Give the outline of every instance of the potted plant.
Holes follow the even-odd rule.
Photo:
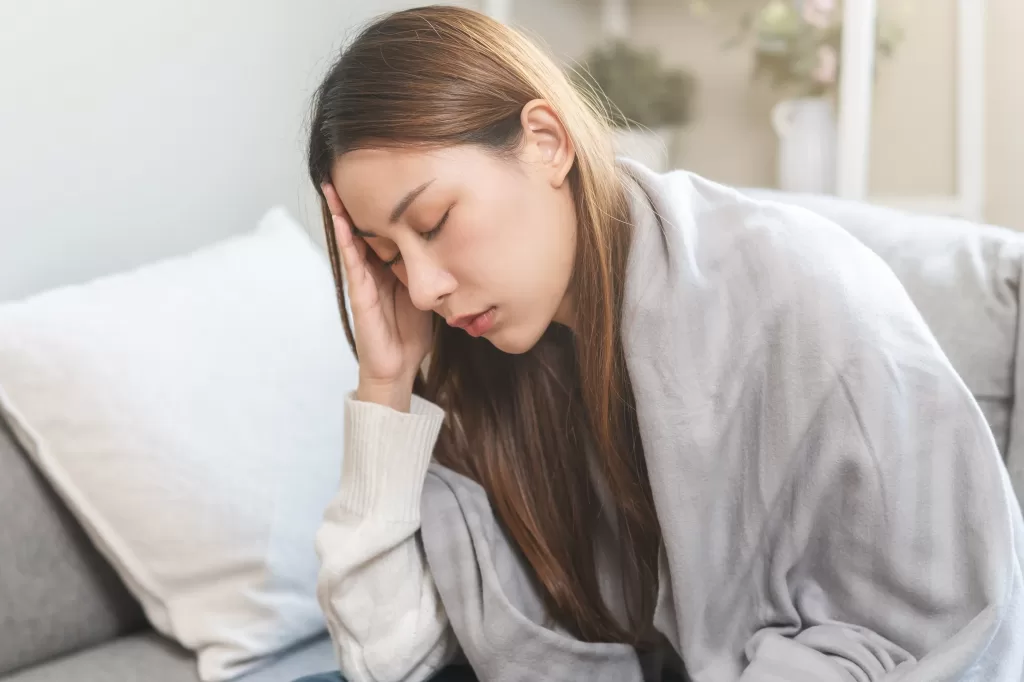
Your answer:
[[[639,49],[621,39],[594,48],[582,61],[581,68],[572,74],[575,79],[604,97],[614,127],[617,152],[635,159],[657,171],[667,170],[671,162],[670,153],[676,132],[691,120],[696,79],[684,69],[664,67],[655,51]]]
[[[798,192],[833,193],[836,152],[836,120],[834,103],[840,68],[839,58],[842,38],[842,8],[839,0],[762,0],[743,17],[741,38],[748,35],[753,39],[754,59],[754,78],[765,78],[783,96],[773,109],[772,124],[779,139],[778,184],[781,189]],[[890,57],[901,38],[900,28],[886,16],[881,16],[877,28],[876,50],[879,58]]]

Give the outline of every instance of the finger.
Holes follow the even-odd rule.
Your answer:
[[[359,245],[352,234],[351,227],[345,219],[338,215],[332,215],[332,219],[339,252],[345,270],[348,274],[350,280],[364,277],[366,273],[366,245],[359,240]]]
[[[343,204],[336,190],[331,182],[325,182],[321,184],[321,190],[328,205],[330,212],[334,215],[342,216],[346,218],[348,217]]]
[[[359,261],[366,267],[370,265],[369,261],[372,253],[365,241],[355,236],[353,232],[351,220],[332,183],[324,182],[321,187],[331,213],[335,229],[336,240],[341,245],[353,245],[359,257]]]
[[[323,182],[320,187],[331,214],[336,240],[340,247],[352,243],[353,239],[351,227],[347,214],[333,185],[329,182]],[[364,255],[365,251],[360,251],[360,255]],[[342,253],[343,259],[346,254]],[[349,264],[345,263],[347,269]]]
[[[334,219],[340,233],[348,236],[339,239],[339,250],[349,288],[349,297],[353,304],[353,312],[358,317],[361,311],[367,311],[380,306],[382,295],[382,286],[392,274],[378,260],[362,239],[352,237],[350,229],[343,220],[335,216]]]

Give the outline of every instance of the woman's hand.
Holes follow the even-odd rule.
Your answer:
[[[387,267],[383,265],[362,239],[354,236],[348,215],[332,183],[323,183],[322,190],[332,214],[337,243],[344,270],[354,327],[354,335],[359,361],[359,385],[356,399],[385,405],[407,412],[410,404],[413,382],[432,342],[432,312],[418,310],[413,304],[406,288]]]

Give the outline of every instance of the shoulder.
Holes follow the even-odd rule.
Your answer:
[[[869,290],[853,284],[874,281],[888,288],[900,284],[883,259],[846,230],[825,217],[802,207],[753,196],[686,171],[657,175],[641,169],[637,179],[661,225],[665,242],[657,247],[651,245],[641,259],[657,258],[662,248],[667,246],[671,268],[691,269],[692,279],[722,285],[734,285],[743,281],[777,290],[786,289],[797,297],[809,283],[840,293]],[[636,208],[642,215],[647,208]]]
[[[894,341],[894,336],[913,337],[916,341],[931,346],[930,333],[903,286],[885,260],[837,224],[816,213],[797,206],[753,198],[690,174],[686,179],[690,189],[689,207],[695,223],[691,257],[712,281],[720,296],[734,306],[752,306],[760,310],[763,324],[790,330],[777,340],[799,345],[808,343],[832,349],[837,363],[868,346],[877,347]]]
[[[695,224],[698,241],[694,246],[704,258],[723,259],[725,263],[745,264],[752,276],[765,278],[777,286],[790,282],[794,285],[793,294],[799,294],[807,284],[816,284],[841,294],[869,290],[864,284],[874,283],[890,286],[899,284],[884,260],[846,230],[823,216],[796,205],[750,197],[735,189],[722,186],[695,175],[687,174],[682,190],[688,192],[687,206]]]
[[[829,219],[798,206],[757,199],[690,173],[678,172],[661,176],[647,175],[640,178],[661,229],[638,226],[627,282],[627,328],[643,327],[646,341],[638,347],[665,349],[674,347],[689,357],[702,357],[707,381],[718,380],[737,366],[753,367],[769,365],[805,373],[815,367],[821,380],[869,354],[913,354],[914,361],[941,362],[942,353],[899,279],[880,256]]]

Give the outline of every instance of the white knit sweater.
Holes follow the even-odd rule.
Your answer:
[[[416,534],[420,526],[420,499],[427,470],[444,415],[438,406],[413,395],[409,414],[350,398],[346,400],[346,439],[340,490],[329,505],[317,535],[317,549],[321,563],[317,590],[342,673],[349,682],[416,682],[427,678],[457,655],[458,647],[425,561],[423,550]]]

